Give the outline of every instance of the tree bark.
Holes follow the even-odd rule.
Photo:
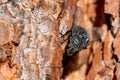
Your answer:
[[[119,36],[120,32],[119,28],[120,22],[119,18],[120,18],[120,0],[0,0],[0,80],[65,80],[119,80],[119,75],[120,77],[119,70],[120,65],[119,63],[120,59],[119,55],[120,53],[119,46],[120,38]],[[67,33],[72,29],[70,28],[77,26],[84,28],[88,33],[90,38],[88,44],[85,48],[81,50],[74,56],[66,56],[66,47],[68,44],[69,35]]]

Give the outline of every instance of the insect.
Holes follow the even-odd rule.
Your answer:
[[[79,26],[74,26],[71,30],[68,40],[68,45],[66,47],[66,52],[68,56],[73,56],[74,55],[80,50],[86,47],[87,44],[89,40],[89,36],[86,30]]]

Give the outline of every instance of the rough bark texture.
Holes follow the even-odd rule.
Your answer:
[[[120,45],[119,47],[120,39],[120,28],[119,30],[120,24],[120,0],[0,0],[0,80],[120,80]],[[86,48],[79,51],[77,55],[73,56],[66,56],[65,50],[68,42],[68,36],[67,32],[71,30],[73,26],[80,26],[84,28],[88,32],[90,39]]]

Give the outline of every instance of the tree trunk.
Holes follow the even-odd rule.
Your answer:
[[[120,29],[119,31],[120,23],[120,0],[0,0],[0,80],[119,80],[120,76],[119,72],[120,66],[119,62],[120,60],[120,51],[119,47],[120,37]],[[76,26],[81,27],[85,29],[89,35],[89,41],[87,45],[82,49],[77,52],[76,55],[71,56],[67,56],[67,47],[73,44],[69,44],[69,40],[71,29]]]

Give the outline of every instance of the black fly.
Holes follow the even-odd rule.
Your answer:
[[[68,45],[66,46],[66,50],[67,56],[71,56],[75,55],[78,51],[86,47],[87,44],[89,40],[89,38],[88,34],[86,30],[79,26],[75,26],[71,29],[70,34],[68,40]]]

